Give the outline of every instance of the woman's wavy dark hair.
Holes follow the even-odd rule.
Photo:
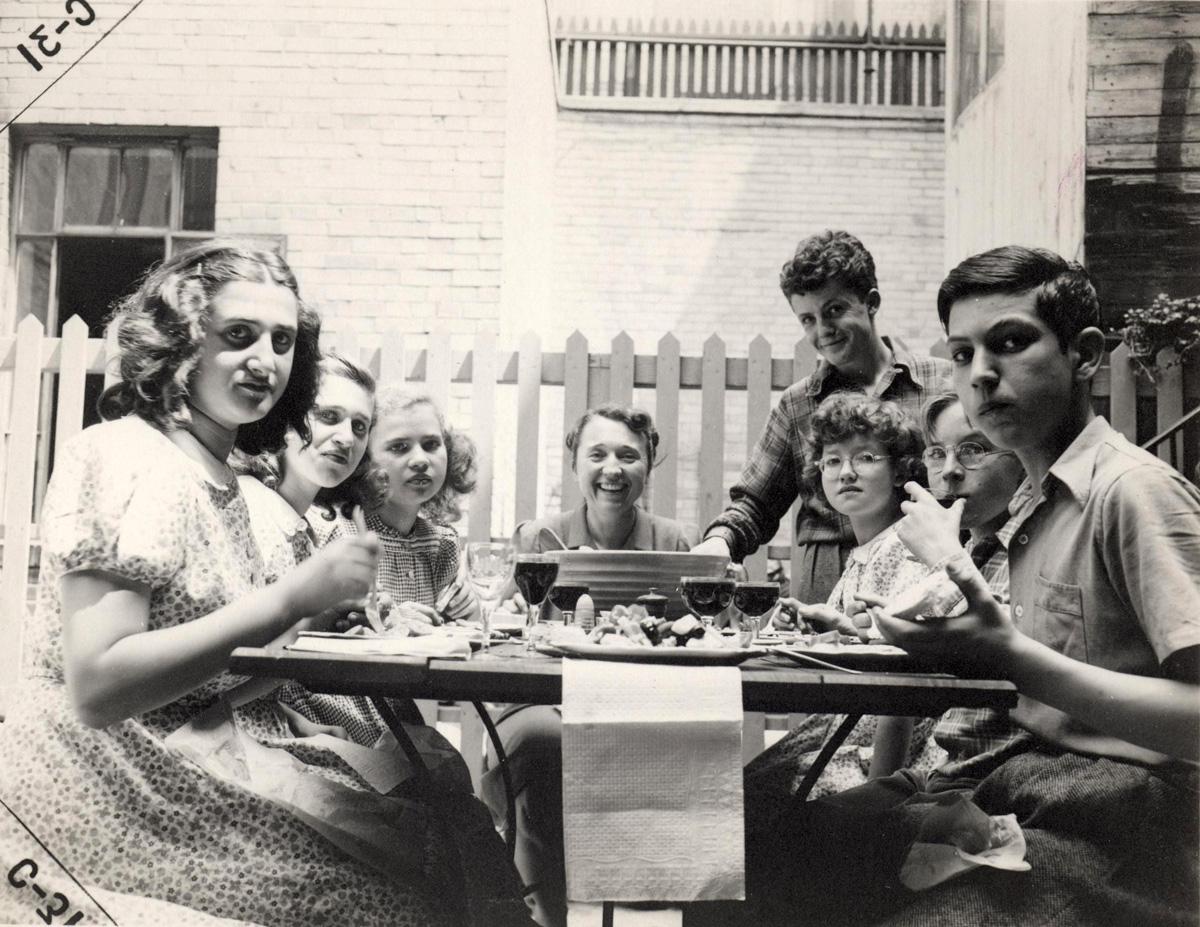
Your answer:
[[[645,444],[647,456],[647,471],[652,470],[656,463],[657,450],[660,438],[649,413],[633,407],[624,406],[618,403],[605,403],[589,409],[582,414],[565,438],[565,447],[569,451],[573,471],[576,464],[579,442],[582,432],[589,421],[596,417],[603,417],[623,424],[632,432],[640,436]]]
[[[188,401],[190,384],[198,366],[213,299],[222,286],[235,281],[274,284],[288,288],[296,297],[298,307],[297,332],[290,377],[280,399],[261,420],[238,427],[235,447],[250,455],[282,448],[289,427],[308,440],[307,416],[317,391],[320,317],[301,300],[296,278],[284,259],[274,252],[255,249],[241,242],[215,239],[174,254],[147,273],[136,291],[116,303],[108,328],[116,333],[120,382],[105,390],[97,405],[102,418],[110,420],[134,414],[166,432],[189,426],[191,419]]]
[[[369,447],[354,471],[337,486],[318,489],[313,505],[320,509],[323,518],[332,522],[339,515],[350,519],[354,506],[360,506],[367,512],[375,511],[386,501],[388,490],[387,474],[371,460]],[[252,475],[269,488],[278,490],[286,472],[286,454],[282,451],[277,453],[266,452],[251,456],[237,452],[231,462],[237,472]],[[374,407],[376,383],[370,372],[336,353],[325,353],[319,361],[320,385],[328,376],[340,376],[359,386],[372,398],[372,426],[375,420]],[[311,444],[311,437],[303,445]]]
[[[908,499],[902,484],[911,480],[927,486],[926,470],[921,456],[925,445],[920,426],[895,403],[853,392],[840,392],[827,397],[819,406],[810,420],[809,447],[802,476],[802,497],[807,501],[814,500],[824,507],[830,505],[822,485],[819,462],[825,447],[858,436],[867,436],[880,442],[891,459],[893,470],[900,479],[893,491],[899,502]]]
[[[474,442],[465,434],[448,425],[441,411],[430,395],[394,386],[381,388],[376,398],[376,420],[421,405],[428,405],[438,421],[447,455],[447,474],[443,485],[436,495],[422,505],[421,514],[430,521],[441,524],[457,521],[462,515],[461,498],[476,489],[477,452]]]

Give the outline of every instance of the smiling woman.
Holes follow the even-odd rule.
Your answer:
[[[687,552],[693,546],[694,532],[674,520],[651,514],[638,505],[656,460],[659,437],[649,413],[616,404],[605,404],[585,411],[564,440],[584,502],[576,509],[518,524],[512,539],[518,552],[544,552],[547,538],[557,534],[568,548]],[[498,724],[511,767],[516,798],[517,867],[526,883],[538,886],[532,894],[540,924],[565,924],[566,908],[561,785],[561,714],[553,706],[515,706]],[[497,820],[504,823],[508,807],[498,770],[492,769],[485,775],[481,793]]]

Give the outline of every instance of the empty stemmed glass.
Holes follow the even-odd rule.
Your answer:
[[[746,581],[737,583],[733,598],[733,603],[740,613],[740,625],[739,642],[742,646],[750,646],[761,630],[761,618],[772,610],[780,598],[780,588],[777,582],[760,582]]]
[[[517,554],[514,567],[514,579],[526,602],[525,644],[528,651],[535,647],[534,632],[540,611],[540,607],[556,580],[559,567],[558,561],[545,554]]]
[[[491,618],[501,591],[513,571],[513,550],[510,544],[499,542],[470,542],[466,548],[467,574],[480,599],[481,609],[482,650],[490,650]]]

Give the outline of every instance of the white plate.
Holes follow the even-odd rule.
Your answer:
[[[620,646],[561,642],[538,647],[539,651],[550,655],[623,662],[719,665],[733,665],[764,654],[765,650],[758,648],[717,648]]]

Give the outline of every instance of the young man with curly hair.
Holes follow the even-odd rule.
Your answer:
[[[821,359],[817,371],[788,388],[772,412],[739,480],[730,490],[730,502],[723,513],[709,525],[697,552],[723,554],[738,562],[772,539],[783,517],[800,492],[802,472],[811,455],[807,438],[812,414],[826,397],[848,389],[894,402],[916,420],[925,398],[943,389],[951,368],[945,360],[912,355],[877,332],[876,319],[881,303],[873,258],[858,238],[847,232],[827,230],[803,240],[781,270],[780,287],[792,310]],[[803,504],[795,528],[795,542],[801,549],[801,569],[791,579],[791,595],[805,603],[825,602],[842,572],[855,539],[848,520],[818,499]]]

